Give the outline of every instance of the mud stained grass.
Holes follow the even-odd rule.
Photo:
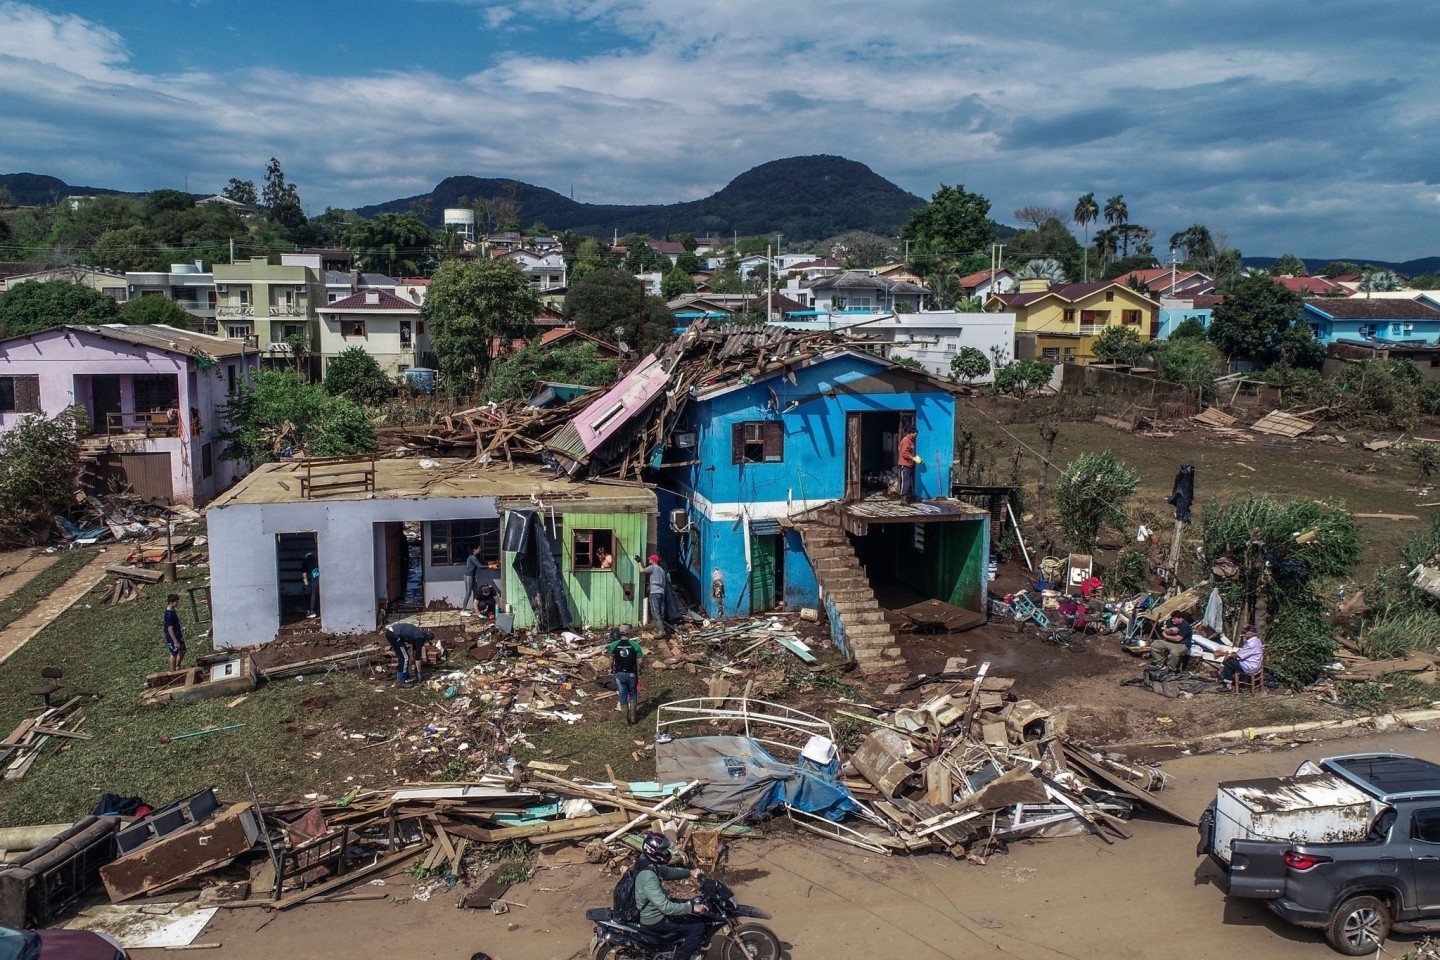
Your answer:
[[[77,572],[94,558],[96,551],[92,548],[76,548],[65,553],[12,594],[0,601],[0,629],[4,629],[30,612],[44,599],[64,584]]]
[[[532,750],[517,744],[514,755],[521,761],[536,760],[569,765],[564,777],[583,777],[604,782],[610,779],[606,769],[607,762],[617,778],[628,781],[652,781],[655,777],[655,757],[652,745],[656,732],[656,706],[661,703],[706,695],[706,684],[696,676],[682,672],[648,668],[642,677],[637,722],[634,726],[626,725],[623,714],[614,711],[614,697],[586,709],[587,717],[572,726],[558,720],[529,732],[526,739],[536,747]]]
[[[49,749],[21,781],[0,781],[0,826],[67,821],[89,813],[102,793],[138,796],[158,806],[213,784],[227,800],[245,797],[244,774],[250,773],[262,800],[298,799],[311,790],[337,797],[354,787],[391,785],[412,774],[407,752],[386,744],[367,749],[347,733],[377,733],[387,737],[399,731],[423,729],[435,694],[423,689],[396,691],[374,676],[337,673],[263,685],[231,709],[231,698],[143,709],[136,701],[147,674],[169,667],[160,629],[166,594],[176,588],[164,583],[145,586],[137,600],[112,608],[99,603],[104,584],[81,599],[0,666],[0,731],[7,734],[39,705],[28,691],[38,684],[40,666],[56,664],[65,671],[59,698],[99,693],[100,699],[86,703],[84,731],[95,738]],[[180,605],[192,663],[195,651],[210,648],[184,604]],[[239,722],[242,728],[161,744],[161,737]],[[195,570],[178,584],[178,593],[204,580]]]

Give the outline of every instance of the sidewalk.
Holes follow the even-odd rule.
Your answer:
[[[2,662],[77,601],[105,577],[104,568],[121,556],[123,551],[112,548],[100,548],[92,559],[59,589],[0,632],[0,662]]]

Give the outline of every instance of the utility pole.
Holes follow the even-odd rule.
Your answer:
[[[1173,246],[1170,251],[1171,281],[1169,289],[1169,293],[1171,297],[1175,297],[1176,271],[1177,263],[1176,256],[1176,252]]]
[[[771,322],[773,318],[773,265],[772,246],[767,243],[767,299],[766,322]]]
[[[230,264],[234,266],[235,258],[235,244],[232,236],[229,240],[229,256]]]

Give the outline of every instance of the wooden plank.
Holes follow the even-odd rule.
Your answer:
[[[450,861],[449,868],[449,875],[459,877],[462,865],[463,857],[467,847],[470,841],[463,837],[455,847],[455,851]]]
[[[1088,774],[1104,785],[1128,795],[1154,810],[1179,822],[1193,827],[1198,826],[1198,821],[1183,813],[1155,794],[1144,790],[1124,780],[1092,761],[1080,751],[1065,745],[1063,749],[1066,759],[1081,767]]]
[[[320,895],[345,886],[355,881],[401,864],[427,849],[424,845],[416,845],[411,848],[382,858],[369,866],[358,868],[345,875],[311,887],[267,906],[280,910],[289,909]]]

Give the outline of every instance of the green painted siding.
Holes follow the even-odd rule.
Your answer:
[[[915,523],[870,524],[866,552],[869,565],[882,564],[881,569],[894,570],[896,579],[910,584],[926,595],[969,610],[982,611],[987,573],[984,552],[984,520],[924,523],[923,551],[915,548]]]
[[[634,559],[635,555],[644,557],[649,547],[651,514],[645,513],[591,514],[573,513],[561,515],[561,574],[570,608],[577,625],[597,628],[628,623],[638,625],[646,595],[641,572]],[[615,538],[615,568],[611,570],[575,570],[573,565],[574,535],[575,530],[611,530]],[[502,561],[503,593],[514,614],[516,628],[532,628],[535,623],[534,612],[525,595],[523,586],[513,568],[514,553],[504,553]],[[631,598],[626,600],[625,585],[631,585]]]

